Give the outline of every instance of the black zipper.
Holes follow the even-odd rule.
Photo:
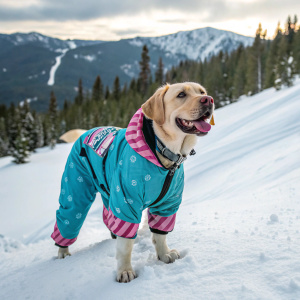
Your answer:
[[[94,179],[97,179],[97,177],[93,168],[90,162],[86,152],[85,148],[81,148],[80,156],[83,157],[85,157],[90,167]],[[105,172],[105,163],[107,156],[106,154],[103,160],[103,172],[105,180],[106,185],[108,186],[107,183]],[[100,184],[100,188],[109,196],[110,196],[110,194],[108,190],[107,190],[103,184]]]
[[[110,196],[110,194],[107,190],[103,184],[100,184],[100,188],[109,196]]]
[[[96,179],[97,177],[93,168],[90,162],[86,152],[85,148],[81,148],[80,156],[83,157],[85,157],[90,167],[91,171],[93,175],[93,178]]]
[[[106,176],[105,165],[108,154],[107,152],[104,157],[102,162],[103,174],[106,185],[108,187],[107,179]],[[110,193],[109,190],[107,190],[103,184],[100,184],[100,188],[110,197]]]
[[[171,184],[172,180],[174,176],[175,171],[173,169],[169,171],[167,175],[160,194],[158,197],[151,205],[152,206],[156,204],[158,202],[165,196],[168,191]]]

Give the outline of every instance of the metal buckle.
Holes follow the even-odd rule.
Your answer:
[[[182,157],[181,155],[175,163],[179,166],[179,165],[184,161],[188,158],[183,156]]]

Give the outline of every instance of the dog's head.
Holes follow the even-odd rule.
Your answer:
[[[178,83],[170,85],[166,85],[158,89],[142,106],[143,112],[147,118],[151,119],[170,133],[176,134],[183,133],[187,135],[194,135],[201,136],[206,135],[211,128],[211,126],[208,122],[214,111],[214,103],[213,98],[207,95],[205,88],[198,84],[193,82],[187,82],[183,83]]]

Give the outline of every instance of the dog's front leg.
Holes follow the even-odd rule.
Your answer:
[[[174,249],[170,250],[167,245],[166,239],[166,235],[153,233],[152,240],[153,243],[155,247],[158,259],[166,263],[173,263],[176,259],[180,258],[180,255],[178,251]]]
[[[71,256],[71,252],[70,254],[69,249],[68,247],[64,248],[59,247],[58,254],[58,259],[62,259],[66,257],[67,256]]]
[[[132,268],[131,263],[131,255],[133,247],[134,241],[134,239],[130,239],[119,237],[117,237],[117,247],[116,251],[117,265],[117,281],[120,282],[129,282],[135,278],[136,278],[136,275]]]

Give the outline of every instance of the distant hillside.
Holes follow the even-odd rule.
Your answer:
[[[151,69],[155,72],[156,64],[161,56],[166,70],[177,64],[182,60],[203,60],[221,51],[230,52],[235,49],[241,44],[247,46],[252,44],[253,38],[240,35],[231,32],[208,28],[192,30],[159,37],[138,37],[131,39],[110,42],[75,40],[63,40],[45,36],[35,32],[26,34],[22,33],[15,33],[10,35],[0,34],[0,104],[18,103],[26,99],[31,99],[33,107],[39,110],[44,110],[48,107],[49,93],[53,89],[61,106],[65,99],[73,100],[79,78],[82,78],[84,89],[91,89],[97,75],[101,76],[104,85],[111,86],[116,76],[120,77],[121,84],[128,82],[139,74],[139,63],[142,47],[146,43],[148,47],[151,60]]]

